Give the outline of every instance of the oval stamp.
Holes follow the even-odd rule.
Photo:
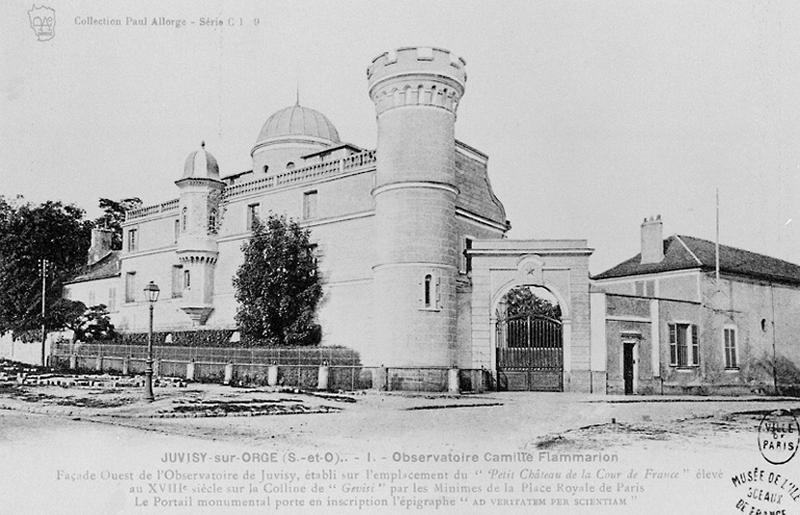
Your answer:
[[[758,428],[758,444],[762,457],[771,464],[778,465],[786,463],[794,457],[800,444],[800,425],[796,417],[788,410],[780,409],[769,413],[764,416]]]

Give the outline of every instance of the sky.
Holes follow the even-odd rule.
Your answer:
[[[367,95],[366,66],[379,53],[403,46],[435,46],[449,49],[467,61],[468,82],[456,124],[456,137],[489,155],[489,178],[513,225],[509,238],[585,238],[594,250],[589,270],[596,274],[639,252],[639,225],[644,217],[661,214],[665,232],[715,239],[715,190],[720,196],[720,242],[800,263],[800,6],[797,2],[693,1],[436,1],[185,1],[155,2],[36,0],[56,11],[55,37],[39,42],[27,19],[31,1],[9,0],[0,4],[0,196],[22,195],[35,203],[50,199],[77,204],[97,217],[97,198],[138,196],[148,205],[178,197],[173,181],[181,176],[184,158],[203,141],[219,161],[223,175],[251,169],[250,151],[263,122],[274,112],[293,103],[298,83],[301,103],[321,111],[334,123],[344,141],[374,149],[376,135],[375,108]],[[89,18],[121,20],[122,26],[85,24]],[[186,21],[184,26],[151,24],[159,17]],[[202,25],[201,18],[221,20],[225,26]],[[147,26],[127,24],[145,17]]]

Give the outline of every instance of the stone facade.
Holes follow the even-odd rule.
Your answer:
[[[160,285],[162,294],[155,306],[155,327],[161,332],[203,327],[233,329],[236,309],[232,279],[242,261],[241,245],[250,237],[250,221],[271,211],[288,215],[309,229],[319,257],[325,293],[318,317],[323,331],[323,345],[342,345],[357,350],[365,367],[392,367],[385,382],[403,385],[426,370],[458,367],[495,374],[494,313],[500,298],[514,285],[541,285],[554,292],[564,313],[565,389],[590,390],[588,259],[591,251],[583,240],[517,241],[504,239],[509,226],[503,206],[491,190],[486,155],[454,138],[457,107],[466,89],[466,62],[443,49],[415,47],[380,54],[367,68],[369,93],[377,112],[378,148],[370,151],[340,141],[338,131],[323,114],[298,104],[275,112],[264,125],[251,152],[253,171],[220,173],[216,160],[204,147],[189,154],[182,176],[176,182],[179,198],[127,213],[117,275],[101,279],[116,284],[119,299],[112,310],[113,323],[123,332],[145,331],[148,317],[142,289],[150,280]],[[82,300],[101,280],[83,277],[68,285],[67,296]],[[425,372],[431,377],[440,378],[441,372]]]
[[[800,388],[800,350],[796,337],[800,328],[800,266],[739,249],[721,246],[719,280],[715,268],[714,243],[678,235],[662,240],[659,227],[656,242],[667,253],[643,250],[642,254],[594,278],[591,296],[593,369],[599,378],[605,376],[609,393],[625,393],[625,347],[630,346],[633,356],[631,393],[649,394],[696,393],[745,394],[777,391],[794,393]],[[661,225],[660,218],[643,222],[642,245],[653,244],[652,225]],[[686,343],[686,355],[680,355],[681,341]]]

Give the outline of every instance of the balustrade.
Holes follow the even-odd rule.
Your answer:
[[[247,182],[226,187],[224,191],[224,200],[232,198],[269,189],[274,187],[311,181],[321,177],[354,170],[372,165],[376,162],[375,150],[369,150],[337,160],[319,163],[281,173],[274,176],[264,177]],[[142,218],[179,209],[179,199],[174,199],[163,203],[131,210],[126,213],[126,221]]]

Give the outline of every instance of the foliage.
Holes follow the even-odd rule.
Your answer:
[[[531,288],[525,286],[521,286],[513,289],[508,292],[505,297],[506,305],[506,316],[511,317],[521,315],[541,315],[560,320],[562,315],[560,306],[536,295]]]
[[[109,229],[113,231],[112,242],[112,249],[118,250],[122,248],[122,224],[125,219],[125,211],[138,208],[142,206],[142,201],[136,196],[131,198],[125,198],[118,201],[106,198],[99,198],[98,206],[104,211],[103,215],[94,220],[95,227],[100,227]]]
[[[252,238],[242,246],[245,261],[238,270],[234,279],[237,300],[239,304],[236,319],[244,339],[263,340],[272,345],[306,345],[318,343],[320,330],[314,322],[317,307],[321,299],[322,290],[317,263],[313,248],[309,242],[309,231],[301,228],[296,222],[281,215],[270,214],[265,221],[255,220]]]
[[[87,308],[80,318],[81,323],[80,328],[82,339],[87,341],[104,340],[111,340],[115,335],[115,329],[109,318],[109,313],[106,305],[101,304]]]
[[[154,331],[153,336],[153,345],[166,346],[209,347],[236,347],[240,344],[229,342],[234,330],[224,330],[205,329],[198,330],[163,332]],[[146,345],[148,336],[148,333],[123,333],[115,336],[113,343],[127,345]]]
[[[780,395],[796,395],[800,389],[800,368],[791,360],[780,354],[774,358],[768,353],[766,353],[759,358],[753,360],[751,370],[757,372],[753,375],[763,378],[768,378],[767,385],[771,387],[774,382],[777,386],[777,391],[773,393]]]
[[[74,334],[73,340],[83,339],[83,332],[82,328],[83,322],[82,318],[87,309],[85,305],[81,302],[61,298],[55,301],[50,307],[48,311],[48,315],[52,321],[52,326],[55,330],[64,328],[72,330]]]
[[[63,328],[63,318],[59,318],[61,311],[55,312],[51,309],[61,296],[64,283],[76,269],[84,263],[89,245],[92,222],[84,219],[84,211],[76,206],[59,202],[49,201],[36,205],[27,202],[21,197],[9,200],[0,195],[0,334],[10,331],[15,333],[39,327],[42,323],[41,312],[41,277],[38,262],[43,258],[49,261],[47,278],[45,326],[49,329]]]

